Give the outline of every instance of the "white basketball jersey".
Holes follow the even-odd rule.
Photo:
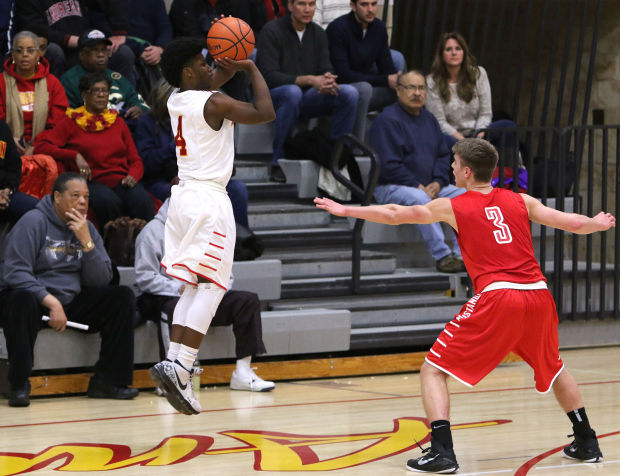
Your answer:
[[[223,120],[220,130],[215,131],[206,122],[203,115],[204,105],[211,95],[218,92],[190,90],[182,92],[176,89],[171,95],[167,103],[171,121],[172,131],[175,136],[179,180],[213,181],[225,187],[232,174],[234,155],[234,123],[227,119]]]

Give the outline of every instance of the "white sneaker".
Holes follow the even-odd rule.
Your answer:
[[[232,374],[230,382],[230,388],[234,390],[239,390],[257,392],[267,392],[273,390],[275,386],[274,382],[264,380],[256,375],[253,370],[250,370],[250,374],[247,376],[240,376],[235,369]]]
[[[178,411],[187,415],[198,414],[203,410],[194,395],[191,380],[191,371],[188,379],[185,384],[182,384],[178,374],[185,372],[189,372],[179,363],[165,360],[152,367],[149,371],[151,377],[157,385],[165,390],[165,395],[169,403]]]

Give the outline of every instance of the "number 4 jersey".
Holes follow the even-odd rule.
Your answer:
[[[545,280],[534,254],[531,235],[529,215],[524,201],[521,195],[505,189],[495,188],[491,193],[486,194],[475,191],[470,191],[451,200],[458,228],[457,238],[467,270],[473,282],[475,293],[481,292],[485,287],[494,282],[501,281],[516,283],[532,283]]]
[[[219,130],[213,130],[206,122],[203,115],[204,106],[212,94],[220,94],[216,92],[191,90],[181,92],[177,88],[171,95],[167,102],[171,122],[172,130],[175,134],[176,149],[179,179],[183,181],[187,180],[210,181],[226,186],[232,174],[234,155],[234,123],[227,119],[223,120]]]

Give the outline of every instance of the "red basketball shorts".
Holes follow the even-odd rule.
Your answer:
[[[426,356],[427,362],[469,386],[474,386],[497,366],[511,350],[518,355],[533,368],[537,392],[547,393],[564,366],[559,354],[557,325],[558,319],[554,301],[549,291],[545,289],[529,290],[499,289],[478,294],[470,299],[452,321],[447,324]]]

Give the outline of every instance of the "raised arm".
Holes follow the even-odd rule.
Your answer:
[[[456,222],[451,204],[450,199],[446,198],[435,199],[424,205],[403,206],[395,204],[376,205],[366,206],[346,206],[329,199],[315,197],[314,202],[317,207],[337,216],[358,218],[389,225],[412,224],[428,224],[443,221],[449,224],[456,230]]]
[[[588,234],[600,231],[605,231],[616,225],[616,220],[614,216],[609,213],[601,212],[591,218],[584,215],[559,211],[544,205],[536,199],[526,194],[521,194],[527,207],[530,219],[535,222],[543,225],[567,231],[578,234]]]
[[[250,74],[254,99],[253,103],[238,101],[223,94],[213,94],[205,104],[204,113],[205,119],[214,129],[218,129],[218,123],[225,118],[235,122],[246,124],[256,124],[269,122],[275,119],[275,113],[268,88],[263,77],[254,63],[250,60],[234,61],[227,58],[218,62],[218,66],[229,71],[244,70]]]

